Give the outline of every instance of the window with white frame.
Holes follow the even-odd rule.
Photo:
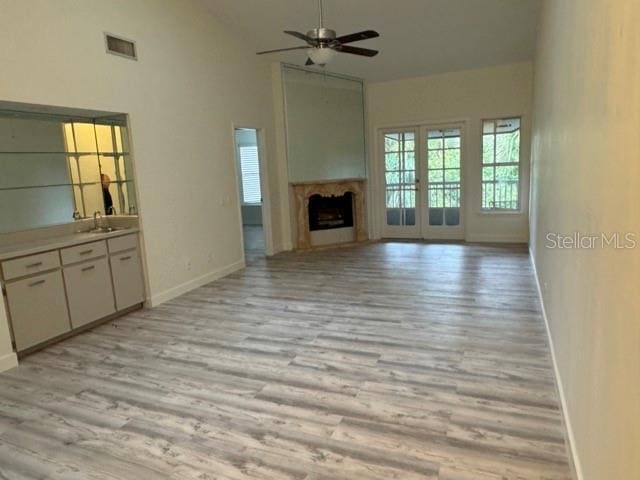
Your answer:
[[[493,211],[517,211],[520,207],[520,193],[519,189],[520,173],[520,118],[506,118],[508,119],[486,120],[483,123],[482,180],[482,210]]]
[[[262,201],[260,182],[258,147],[253,144],[248,146],[240,146],[239,150],[241,169],[242,187],[243,203],[248,204],[260,204]]]

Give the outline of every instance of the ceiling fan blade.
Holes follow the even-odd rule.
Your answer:
[[[294,47],[278,49],[263,51],[255,53],[258,55],[273,53],[286,51],[297,50],[305,49],[309,49],[309,46],[300,46],[298,47]]]
[[[284,31],[285,34],[291,35],[306,42],[310,45],[315,46],[317,45],[317,41],[314,39],[302,33],[294,31]]]
[[[305,63],[306,66],[315,65],[315,63],[310,59],[312,58],[307,58],[307,61]]]
[[[380,53],[376,50],[369,49],[349,46],[347,45],[337,45],[339,46],[333,47],[336,51],[363,56],[372,57]]]
[[[338,43],[343,44],[374,38],[379,37],[378,31],[371,30],[363,31],[346,35],[335,38]]]

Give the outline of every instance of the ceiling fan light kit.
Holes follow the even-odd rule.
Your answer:
[[[284,33],[295,37],[306,42],[306,46],[293,47],[257,52],[258,55],[287,51],[307,49],[308,58],[305,65],[317,65],[324,66],[334,57],[337,52],[352,54],[361,56],[372,57],[378,54],[378,51],[364,48],[350,46],[345,44],[378,37],[378,33],[372,30],[368,30],[337,37],[336,32],[323,26],[323,17],[322,0],[318,0],[319,20],[319,27],[314,29],[310,30],[305,34],[295,31],[285,31]]]
[[[308,55],[308,59],[316,65],[323,66],[327,64],[334,57],[336,53],[333,49],[326,47],[322,47],[318,48],[310,48],[307,53]]]

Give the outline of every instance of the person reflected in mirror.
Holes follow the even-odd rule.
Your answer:
[[[109,188],[111,181],[110,177],[104,173],[100,175],[101,180],[103,197],[103,201],[105,210],[104,209],[106,215],[113,215],[114,213],[113,200]]]

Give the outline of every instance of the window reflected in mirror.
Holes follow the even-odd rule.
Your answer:
[[[91,216],[97,211],[103,215],[130,214],[136,213],[132,166],[128,140],[127,127],[119,125],[109,125],[93,123],[71,122],[64,124],[64,136],[69,172],[74,189],[75,210],[83,217]]]

